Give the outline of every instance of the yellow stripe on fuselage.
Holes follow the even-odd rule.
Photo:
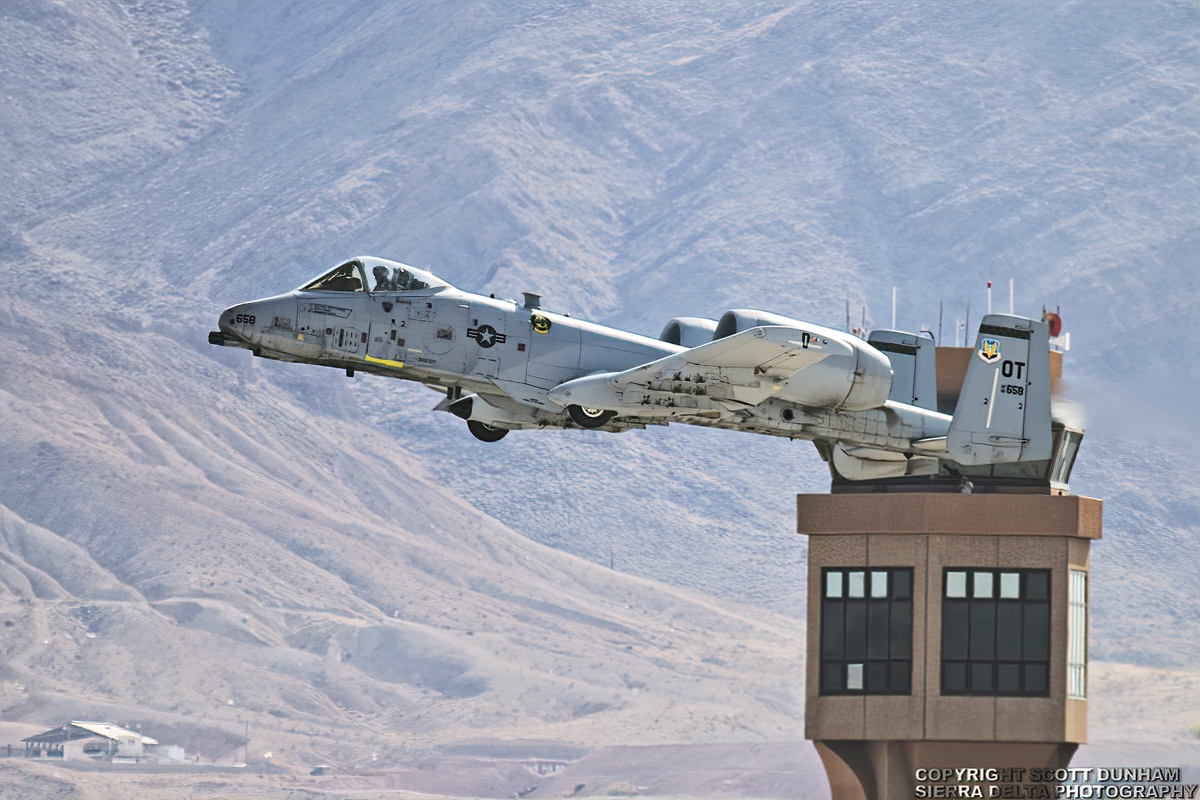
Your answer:
[[[376,358],[369,355],[369,354],[364,356],[367,362],[379,364],[400,369],[404,368],[404,363],[402,362]]]

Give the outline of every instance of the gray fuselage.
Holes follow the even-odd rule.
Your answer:
[[[409,267],[380,259],[359,258],[366,270],[402,268],[426,278],[424,288],[356,291],[301,288],[291,293],[232,306],[219,316],[220,331],[236,346],[243,346],[263,357],[363,371],[445,387],[492,394],[498,389],[519,402],[538,408],[547,407],[546,391],[563,382],[597,372],[631,368],[686,349],[659,340],[490,297],[464,292]]]
[[[470,417],[503,429],[572,427],[567,412],[546,396],[554,387],[580,377],[627,370],[685,351],[686,347],[505,300],[464,292],[427,273],[393,261],[364,257],[349,262],[294,292],[232,306],[221,313],[212,343],[245,348],[264,358],[322,365],[420,382],[445,391],[450,400],[473,394],[480,399]],[[612,431],[673,421],[799,438],[849,442],[859,446],[919,453],[913,442],[947,435],[948,415],[891,401],[863,411],[816,407],[774,398],[755,405],[715,400],[646,417],[618,417],[603,426]]]

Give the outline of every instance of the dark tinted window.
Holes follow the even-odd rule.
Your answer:
[[[1046,570],[1011,570],[948,568],[943,573],[942,658],[942,694],[1021,695],[1045,696],[1048,692],[1050,571]]]
[[[823,570],[820,645],[821,657],[821,694],[911,694],[912,614],[912,568],[837,568]]]

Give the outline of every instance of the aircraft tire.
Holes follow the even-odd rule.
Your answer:
[[[616,416],[616,412],[608,410],[596,409],[586,409],[578,405],[573,404],[566,407],[568,414],[572,421],[581,428],[590,429],[600,428]]]
[[[504,428],[493,427],[475,420],[468,420],[467,423],[468,428],[472,435],[478,439],[485,442],[496,442],[504,438],[507,434],[508,430]]]

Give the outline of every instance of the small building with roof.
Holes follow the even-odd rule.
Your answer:
[[[123,761],[129,759],[136,761],[147,755],[155,755],[159,745],[157,740],[109,722],[71,721],[62,725],[24,739],[25,757],[45,757],[72,760]]]

